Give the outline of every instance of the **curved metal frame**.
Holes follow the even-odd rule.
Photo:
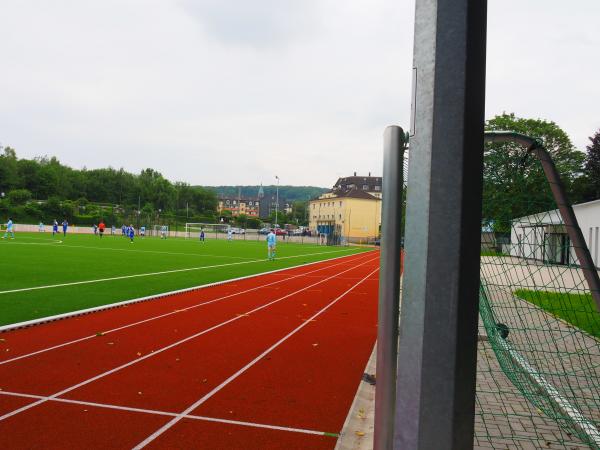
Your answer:
[[[572,207],[568,200],[567,195],[556,167],[549,153],[545,148],[541,139],[510,131],[485,132],[484,141],[489,143],[506,142],[514,142],[526,147],[527,153],[535,155],[541,164],[551,189],[554,198],[564,222],[567,232],[572,243],[581,269],[588,284],[598,312],[600,313],[600,278],[597,271]]]

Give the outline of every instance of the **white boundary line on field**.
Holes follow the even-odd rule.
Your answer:
[[[268,262],[264,259],[252,259],[254,260],[228,263],[204,266],[200,266],[188,268],[175,269],[164,271],[128,275],[89,280],[85,280],[51,285],[38,286],[0,291],[0,295],[4,294],[54,288],[96,283],[134,278],[135,278],[167,274],[216,268],[261,262]],[[308,254],[287,256],[278,258],[278,260],[288,259],[327,254],[344,252],[349,250],[339,250],[328,252],[312,253]]]
[[[52,398],[36,395],[13,392],[5,391],[0,391],[0,395],[4,395],[12,397],[27,398],[40,400],[44,399],[53,402],[72,404],[124,411],[164,416],[174,417],[178,416],[178,413],[140,408],[93,402],[70,399],[56,398]],[[204,421],[221,423],[276,430],[315,435],[320,435],[333,437],[337,437],[338,433],[333,433],[315,430],[274,425],[251,422],[217,418],[213,417],[194,415],[187,415],[182,418]]]
[[[64,245],[66,244],[58,245],[64,241],[57,241],[50,243],[26,242],[11,242],[11,245],[27,245],[50,246],[54,247],[55,246],[62,248],[81,248],[97,250],[107,250],[137,253],[147,253],[171,255],[182,256],[203,256],[221,258],[243,259],[250,260],[255,258],[235,256],[219,255],[199,253],[172,252],[134,249],[117,248],[107,247],[99,247],[75,245]]]
[[[253,291],[301,277],[317,277],[313,275],[306,275],[331,268],[346,263],[346,261],[340,262],[286,278],[283,278],[270,283],[247,289],[206,301],[197,304],[154,316],[128,324],[101,332],[104,335],[115,332],[155,320],[217,302],[249,292]],[[5,364],[60,348],[97,337],[97,334],[94,334],[76,339],[8,359],[0,361],[0,366]],[[221,282],[212,283],[200,287],[205,288],[213,286],[255,277],[255,275],[251,275]],[[182,291],[185,292],[196,288],[189,288]],[[162,296],[171,295],[174,293],[166,293]],[[143,301],[143,299],[135,299],[138,301]],[[346,256],[336,258],[347,258]],[[149,299],[154,297],[148,297],[144,299]],[[285,269],[277,269],[280,271]],[[181,294],[181,291],[176,292]]]
[[[135,303],[162,298],[168,296],[211,287],[227,283],[276,273],[292,269],[335,260],[361,254],[371,253],[369,252],[360,252],[349,255],[338,256],[338,257],[306,263],[270,271],[257,273],[236,278],[223,280],[211,283],[203,284],[177,290],[170,291],[108,304],[84,309],[26,321],[0,326],[0,333],[9,331],[20,328],[23,328],[72,317],[124,306]]]
[[[151,357],[155,356],[184,343],[215,330],[224,326],[270,306],[292,296],[309,289],[309,288],[329,280],[341,274],[355,269],[363,265],[376,260],[378,258],[373,258],[350,268],[311,284],[251,310],[220,323],[154,351],[134,359],[128,362],[114,368],[101,373],[93,377],[71,386],[43,399],[24,406],[0,416],[0,421],[4,420],[52,399],[56,398],[98,380]],[[310,322],[311,318],[304,322],[296,331]],[[367,275],[369,276],[379,270],[379,268]],[[358,286],[362,281],[353,286]],[[321,311],[327,309],[328,306]]]
[[[279,340],[221,383],[208,393],[195,402],[144,440],[134,447],[134,450],[138,450],[143,448],[154,440],[190,413],[217,393],[222,389],[241,375],[272,351],[299,331],[358,286],[379,270],[378,267],[344,292],[296,328]]]

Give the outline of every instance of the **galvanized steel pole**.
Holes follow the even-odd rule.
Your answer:
[[[406,146],[404,130],[397,126],[388,126],[384,134],[384,147],[382,225],[380,248],[380,257],[379,299],[378,320],[377,356],[374,433],[374,450],[390,450],[393,445],[396,373],[397,369],[398,332],[401,262],[401,234],[403,188],[404,184],[403,173],[404,150]]]
[[[394,448],[409,450],[465,450],[473,446],[481,217],[485,83],[486,0],[417,0],[415,20],[413,118],[411,122],[411,145],[408,180],[404,268],[400,327]]]

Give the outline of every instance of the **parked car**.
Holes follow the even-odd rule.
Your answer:
[[[245,234],[245,229],[241,228],[237,228],[233,227],[231,229],[232,234]]]
[[[270,230],[271,229],[264,227],[266,228],[261,228],[258,232],[258,234],[265,235],[269,234]]]
[[[286,230],[285,229],[277,228],[275,229],[275,233],[277,236],[281,236],[286,235],[288,234]]]
[[[299,227],[298,229],[296,229],[292,231],[292,235],[297,236],[301,236],[303,233],[303,229],[302,231]]]

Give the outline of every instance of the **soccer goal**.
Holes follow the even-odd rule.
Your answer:
[[[195,223],[185,223],[185,239],[199,239],[202,231],[204,231],[204,239],[216,239],[223,238],[226,236],[228,225],[226,224]]]
[[[529,157],[521,159],[518,177],[512,171],[504,182],[505,196],[501,199],[489,196],[484,189],[481,251],[479,312],[480,316],[476,431],[475,438],[482,447],[493,444],[510,440],[517,446],[517,440],[531,440],[536,448],[578,448],[584,443],[595,449],[600,448],[600,282],[578,220],[587,220],[578,208],[570,205],[551,157],[539,140],[508,132],[487,132],[486,166],[493,156],[506,154],[506,146]],[[533,189],[531,180],[543,180],[546,176],[548,182]],[[527,146],[522,151],[516,143]]]

